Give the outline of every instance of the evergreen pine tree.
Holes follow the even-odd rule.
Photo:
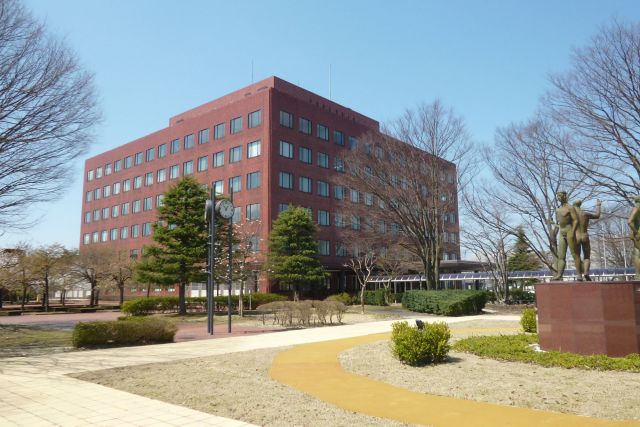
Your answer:
[[[282,285],[294,287],[294,299],[298,299],[301,284],[319,284],[327,275],[318,258],[318,244],[316,239],[317,227],[306,210],[300,207],[291,207],[283,211],[273,223],[269,239],[269,252],[266,267],[272,278],[278,280]]]
[[[517,231],[517,239],[511,252],[511,256],[508,258],[507,265],[508,271],[531,271],[541,269],[541,264],[535,255],[531,252],[526,240],[523,228],[519,227]]]

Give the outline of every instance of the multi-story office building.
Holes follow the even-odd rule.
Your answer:
[[[168,127],[86,160],[85,167],[80,250],[89,245],[106,245],[138,255],[144,246],[152,243],[152,225],[156,219],[155,209],[162,201],[162,194],[181,177],[191,175],[201,182],[215,185],[217,192],[228,194],[231,186],[236,210],[234,221],[261,220],[259,251],[264,252],[272,221],[290,204],[308,208],[320,230],[318,235],[320,259],[332,274],[327,286],[337,291],[345,286],[345,252],[341,249],[340,228],[336,228],[334,216],[346,191],[332,183],[331,176],[344,168],[343,160],[350,147],[365,132],[379,130],[379,122],[276,77],[272,77],[170,118]],[[459,259],[457,238],[446,246],[446,258]],[[458,234],[456,211],[451,213],[447,231],[450,237]],[[269,283],[261,274],[260,290],[269,290]]]

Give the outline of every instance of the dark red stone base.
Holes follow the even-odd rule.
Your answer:
[[[602,354],[618,357],[640,352],[640,281],[628,282],[560,282],[540,283],[535,286],[538,315],[538,330],[541,349],[576,353],[585,355]]]

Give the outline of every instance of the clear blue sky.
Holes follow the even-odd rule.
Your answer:
[[[597,30],[612,19],[640,21],[640,5],[637,0],[581,1],[474,1],[338,1],[262,0],[247,1],[73,0],[25,0],[35,16],[46,21],[51,31],[64,37],[86,67],[94,72],[104,115],[91,156],[167,126],[169,117],[251,83],[251,64],[253,60],[255,81],[274,74],[323,96],[329,96],[329,63],[332,69],[332,100],[383,122],[395,118],[404,108],[439,97],[465,118],[475,141],[491,144],[496,127],[529,118],[547,87],[547,74],[567,70],[572,47],[584,45]],[[38,207],[35,215],[42,215],[39,225],[29,231],[0,236],[0,248],[25,240],[35,244],[59,242],[74,248],[78,245],[81,213],[83,159],[78,159],[76,179],[59,202]]]

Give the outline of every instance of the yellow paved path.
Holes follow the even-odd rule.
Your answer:
[[[597,419],[553,412],[507,406],[420,393],[401,388],[375,380],[349,373],[342,369],[338,359],[339,353],[353,347],[390,338],[389,333],[371,335],[302,345],[276,355],[270,371],[271,377],[303,392],[347,410],[378,417],[391,419],[412,424],[459,427],[464,426],[536,426],[588,427],[595,426],[640,426],[640,422]],[[479,329],[451,330],[457,333],[479,332]]]

